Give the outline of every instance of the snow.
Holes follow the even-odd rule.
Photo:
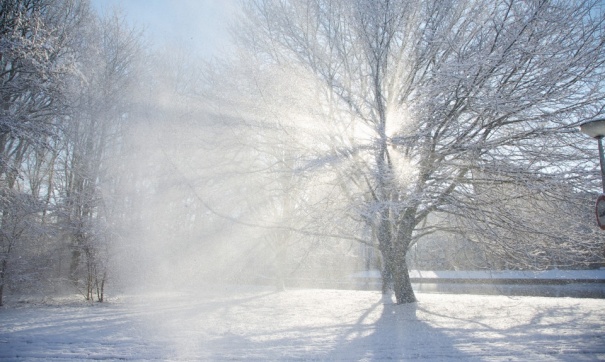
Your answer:
[[[180,292],[128,295],[111,298],[107,303],[87,304],[71,299],[29,303],[10,303],[0,311],[0,359],[9,361],[146,360],[194,361],[201,360],[329,360],[511,361],[590,361],[605,359],[605,299],[595,299],[488,296],[441,294],[417,294],[419,302],[411,305],[383,304],[380,293],[375,291],[325,290],[290,290],[281,292],[253,287],[206,286],[203,292]]]

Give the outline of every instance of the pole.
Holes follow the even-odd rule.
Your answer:
[[[599,153],[600,165],[601,169],[602,183],[603,194],[605,194],[605,157],[602,140],[603,136],[598,136],[600,137],[597,137]]]

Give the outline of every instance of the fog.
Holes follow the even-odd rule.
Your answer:
[[[204,64],[202,58],[188,57],[185,49],[171,48],[169,53],[161,53],[151,66],[161,71],[166,63],[177,67],[157,76],[149,89],[138,89],[140,104],[130,115],[129,125],[124,137],[123,154],[112,167],[113,177],[120,180],[118,192],[122,199],[117,203],[125,208],[115,222],[121,236],[114,244],[116,288],[123,291],[142,289],[163,290],[204,288],[208,284],[248,283],[277,286],[332,286],[363,266],[361,245],[351,238],[360,228],[348,218],[348,210],[342,210],[342,194],[334,180],[336,173],[346,169],[334,161],[328,144],[335,138],[346,140],[347,134],[370,143],[367,134],[339,129],[317,117],[324,112],[316,94],[322,88],[300,69],[278,68],[262,78],[244,76],[256,66],[248,62],[237,71],[214,73],[199,71]],[[273,92],[256,93],[257,82]],[[206,86],[209,78],[217,86],[209,91]]]

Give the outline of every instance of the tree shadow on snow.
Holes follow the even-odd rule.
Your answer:
[[[602,337],[603,325],[599,317],[590,311],[582,312],[572,305],[558,306],[535,305],[530,301],[519,304],[505,304],[497,308],[476,313],[457,313],[456,307],[444,309],[420,302],[406,305],[384,304],[380,301],[362,309],[340,304],[333,299],[317,298],[316,302],[327,301],[325,306],[308,302],[299,303],[290,295],[263,293],[228,300],[221,299],[182,305],[171,305],[176,311],[161,309],[175,314],[165,323],[154,326],[163,338],[170,336],[171,341],[164,348],[164,356],[172,360],[296,360],[363,361],[395,360],[408,361],[482,361],[487,359],[584,361],[593,360],[605,352]],[[519,314],[519,308],[524,308],[527,312]],[[299,298],[306,298],[307,294],[300,294]],[[463,302],[458,308],[466,308]]]
[[[417,332],[417,336],[413,336],[407,341],[412,341],[416,338],[425,339],[419,345],[433,344],[434,351],[430,351],[428,355],[422,354],[393,358],[407,360],[421,359],[444,360],[463,358],[467,361],[493,359],[524,360],[534,360],[555,359],[559,361],[588,361],[599,360],[605,353],[605,343],[603,343],[603,322],[590,311],[580,312],[576,306],[556,306],[533,305],[528,303],[522,308],[529,308],[530,319],[521,318],[516,321],[518,312],[514,308],[503,306],[499,313],[488,312],[484,315],[476,315],[471,318],[448,314],[440,314],[434,311],[420,307],[403,306],[405,308],[414,309],[443,326],[438,328],[433,327],[412,317],[410,324],[419,323],[420,328],[410,329]],[[503,323],[497,319],[508,321]],[[396,314],[402,314],[399,310]]]
[[[355,325],[351,326],[348,332],[340,337],[335,349],[319,359],[326,360],[353,360],[357,361],[396,360],[411,361],[415,360],[436,361],[459,360],[471,361],[472,358],[456,348],[451,338],[438,329],[419,319],[416,314],[418,307],[417,303],[402,305],[377,303],[371,308],[383,308],[380,318],[373,323],[368,324],[364,322],[369,312],[363,314]]]
[[[440,330],[417,318],[416,314],[417,304],[403,305],[388,304],[384,305],[379,301],[360,313],[353,323],[338,318],[343,316],[337,312],[333,323],[304,323],[304,315],[300,324],[289,324],[283,328],[276,326],[263,330],[227,331],[209,341],[200,341],[188,352],[183,350],[178,359],[192,358],[214,360],[314,360],[339,361],[414,360],[437,361],[459,360],[472,361],[469,356],[455,347],[449,337]],[[301,314],[294,309],[292,314]],[[376,313],[381,314],[376,320]]]

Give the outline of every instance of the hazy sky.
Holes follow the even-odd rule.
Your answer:
[[[93,7],[100,13],[108,11],[115,7],[121,8],[129,19],[140,28],[144,28],[149,40],[159,45],[167,42],[191,47],[191,51],[206,56],[211,56],[224,46],[228,39],[226,26],[237,5],[236,0],[92,0]]]

